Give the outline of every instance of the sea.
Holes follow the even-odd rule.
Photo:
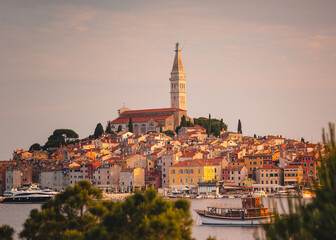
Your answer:
[[[205,209],[209,206],[224,207],[241,207],[241,199],[237,198],[232,199],[226,198],[222,198],[220,199],[190,199],[191,205],[191,214],[194,221],[192,228],[192,236],[197,240],[206,240],[209,236],[216,237],[217,240],[232,240],[236,239],[243,240],[251,240],[258,236],[263,240],[264,233],[262,227],[242,227],[216,226],[202,225],[201,222],[194,209]],[[19,239],[17,234],[23,229],[23,225],[29,214],[32,209],[40,209],[42,204],[0,204],[0,225],[5,224],[9,225],[15,229],[15,239]],[[277,206],[276,207],[281,214],[288,210],[288,204],[287,199],[283,198],[282,199],[262,198],[262,203],[267,207]]]

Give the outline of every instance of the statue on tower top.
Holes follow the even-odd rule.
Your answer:
[[[180,45],[178,41],[176,44],[176,50],[174,51],[179,51],[179,45]]]

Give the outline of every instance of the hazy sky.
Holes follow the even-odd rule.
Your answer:
[[[34,143],[44,144],[56,128],[72,128],[83,138],[93,133],[96,124],[100,122],[105,126],[107,121],[117,117],[117,110],[124,104],[131,109],[170,107],[169,79],[174,57],[174,48],[177,41],[183,46],[182,59],[187,78],[187,111],[191,117],[207,116],[210,112],[214,118],[223,118],[231,130],[236,131],[238,119],[242,119],[243,135],[277,135],[316,142],[321,140],[321,130],[330,121],[336,121],[336,1],[296,0],[230,1],[168,1],[56,0],[0,0],[0,107],[1,111],[0,138],[0,161],[11,158],[12,151],[17,148],[27,148]]]

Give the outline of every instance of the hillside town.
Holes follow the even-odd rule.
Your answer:
[[[150,187],[175,191],[186,191],[199,194],[204,187],[212,183],[221,193],[227,188],[241,189],[264,190],[270,193],[278,190],[285,186],[307,185],[317,178],[317,162],[319,162],[318,145],[284,138],[280,136],[266,136],[257,138],[244,136],[240,133],[222,131],[219,138],[208,136],[205,128],[197,125],[193,127],[182,127],[174,137],[170,137],[163,133],[134,134],[126,131],[121,131],[110,134],[105,133],[97,139],[85,140],[57,148],[51,153],[44,150],[27,151],[23,149],[18,149],[13,152],[13,159],[8,161],[1,161],[0,183],[1,192],[33,184],[58,191],[64,190],[69,186],[74,186],[78,181],[87,180],[107,193],[132,192]]]
[[[62,130],[56,130],[42,149],[18,149],[14,151],[12,159],[7,161],[0,161],[0,192],[34,184],[42,188],[48,188],[57,191],[65,190],[69,186],[74,186],[78,181],[87,180],[107,193],[132,192],[152,187],[164,193],[171,192],[185,192],[189,194],[218,194],[230,191],[261,190],[269,193],[276,192],[286,186],[306,186],[318,177],[317,167],[319,160],[319,153],[318,144],[307,143],[302,139],[298,141],[280,136],[242,136],[240,119],[237,133],[226,131],[223,121],[217,121],[217,129],[213,132],[210,116],[208,123],[201,125],[187,115],[186,100],[186,76],[183,68],[179,43],[176,43],[173,65],[170,75],[170,108],[132,110],[124,106],[118,110],[118,118],[107,122],[108,129],[104,132],[102,125],[100,134],[78,141],[78,135],[71,130],[70,132],[77,142],[63,141]],[[56,141],[57,145],[49,145],[50,140]]]

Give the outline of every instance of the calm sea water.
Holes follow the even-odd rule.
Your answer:
[[[237,207],[241,207],[241,199],[191,199],[191,213],[194,220],[194,224],[192,228],[192,236],[198,240],[205,240],[209,236],[217,237],[217,240],[231,240],[233,239],[250,240],[254,239],[254,234],[257,232],[262,235],[264,231],[259,227],[235,227],[202,225],[200,220],[196,213],[192,210],[197,209],[204,209],[208,206]],[[29,215],[30,211],[35,208],[40,209],[41,204],[0,204],[0,225],[5,224],[12,226],[15,230],[15,239],[18,239],[17,235],[23,228],[23,224]],[[280,212],[286,211],[288,209],[287,204],[287,199],[262,199],[263,204],[266,206],[272,206],[276,204]]]

